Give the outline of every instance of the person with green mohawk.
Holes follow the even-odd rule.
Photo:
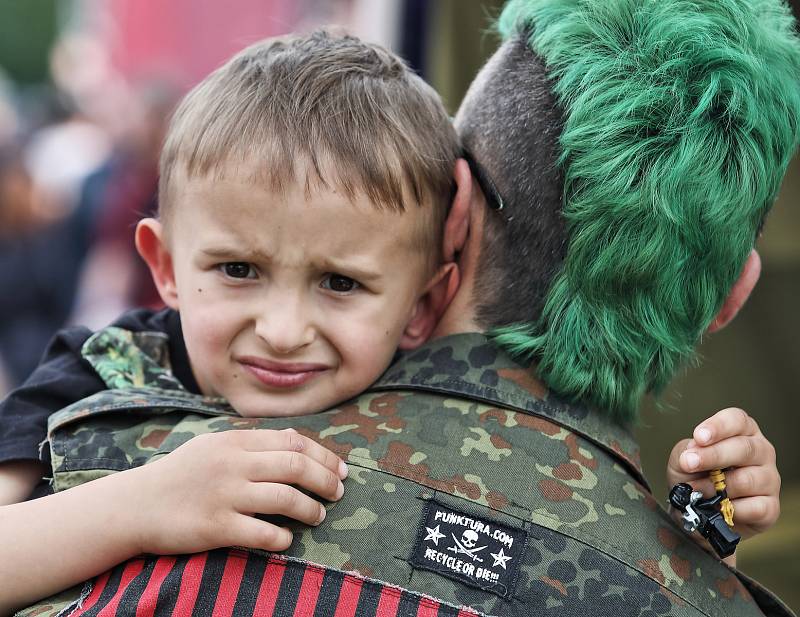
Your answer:
[[[248,615],[640,615],[792,615],[791,610],[764,588],[690,539],[649,491],[630,432],[643,393],[660,391],[688,360],[703,334],[721,328],[733,318],[758,280],[759,259],[754,247],[800,135],[800,45],[789,9],[781,0],[510,0],[498,21],[505,41],[474,81],[454,121],[466,152],[455,168],[456,193],[444,228],[443,257],[455,264],[447,292],[453,294],[429,342],[400,356],[368,391],[336,409],[290,419],[260,419],[259,428],[292,428],[346,459],[350,470],[343,493],[319,526],[290,525],[295,539],[281,557],[225,550],[178,558],[138,557],[106,574],[73,605],[58,598],[20,614],[50,614],[66,606],[92,614],[178,614],[189,603],[196,613]],[[745,537],[774,522],[778,505],[773,449],[748,414],[729,408],[696,427],[693,442],[678,444],[670,461],[670,482],[697,481],[697,474],[735,464],[765,470],[750,487],[735,470],[727,475],[727,494],[737,507],[734,530]],[[135,425],[123,430],[128,439],[103,443],[103,458],[81,457],[79,425],[109,439],[123,429],[78,410],[51,422],[50,438],[59,461],[54,482],[69,485],[151,456],[155,430],[164,461],[201,426],[207,433],[243,426],[242,419],[215,413],[208,403],[201,416],[160,416],[138,438]],[[195,575],[183,585],[167,585],[176,569]],[[153,588],[161,590],[151,605],[137,604]],[[255,588],[268,603],[247,595]]]
[[[511,0],[498,23],[507,43],[479,78],[458,113],[457,126],[466,147],[488,172],[509,208],[489,215],[479,280],[482,286],[481,323],[495,332],[497,344],[519,357],[536,360],[538,373],[556,392],[591,404],[624,422],[634,420],[643,394],[661,391],[692,354],[703,333],[721,328],[736,312],[725,300],[740,278],[739,296],[756,282],[758,258],[753,249],[797,143],[800,91],[795,78],[800,60],[789,9],[774,1],[583,1]],[[533,252],[539,259],[523,259]]]

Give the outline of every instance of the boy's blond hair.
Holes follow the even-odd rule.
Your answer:
[[[178,106],[167,133],[160,163],[159,214],[168,226],[177,170],[187,177],[221,176],[245,165],[254,180],[279,193],[300,181],[308,192],[319,186],[336,188],[352,199],[361,192],[377,207],[403,211],[410,200],[427,208],[419,244],[428,250],[437,247],[451,196],[453,167],[459,152],[459,141],[437,93],[387,49],[353,38],[319,30],[307,36],[290,35],[260,41],[243,50],[197,85]]]

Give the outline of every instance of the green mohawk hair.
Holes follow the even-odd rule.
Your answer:
[[[777,193],[785,170],[797,145],[800,122],[800,49],[791,12],[781,0],[510,0],[498,21],[504,39],[523,36],[546,66],[566,122],[559,140],[564,177],[563,208],[570,242],[563,267],[553,280],[541,315],[535,322],[510,326],[495,332],[497,342],[511,353],[537,361],[539,374],[557,394],[607,410],[618,422],[634,420],[641,397],[646,391],[659,392],[688,359],[736,280]]]

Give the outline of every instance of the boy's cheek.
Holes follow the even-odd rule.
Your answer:
[[[349,371],[356,373],[360,381],[364,381],[366,387],[379,377],[388,366],[397,349],[401,332],[394,324],[390,326],[377,324],[369,328],[341,328],[336,338],[342,343],[338,346],[340,355],[348,366]],[[358,324],[359,320],[353,320],[353,325]]]
[[[205,354],[214,354],[220,361],[224,356],[220,355],[228,349],[235,335],[236,324],[233,316],[226,308],[224,304],[210,301],[203,303],[192,303],[188,306],[184,305],[180,311],[183,334],[187,348],[192,356],[197,356],[194,360]],[[208,362],[209,358],[199,361]]]

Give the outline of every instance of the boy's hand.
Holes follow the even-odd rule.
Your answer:
[[[713,496],[715,491],[707,473],[711,470],[720,469],[725,470],[727,493],[734,506],[734,529],[744,540],[768,529],[777,521],[780,511],[779,495],[781,480],[776,465],[775,449],[761,432],[755,420],[741,409],[729,408],[717,413],[697,426],[693,433],[693,439],[685,439],[677,443],[671,453],[667,468],[667,480],[669,488],[680,482],[687,482],[708,497]]]
[[[319,502],[298,490],[304,489],[327,500],[338,500],[343,494],[342,479],[347,475],[347,467],[339,457],[317,443],[289,429],[284,431],[262,430],[234,430],[194,437],[162,459],[129,472],[130,491],[137,508],[137,532],[141,552],[161,554],[190,553],[226,546],[243,546],[273,551],[285,550],[291,544],[292,534],[288,529],[254,518],[253,514],[278,514],[311,525],[318,525],[325,518],[325,510]]]

